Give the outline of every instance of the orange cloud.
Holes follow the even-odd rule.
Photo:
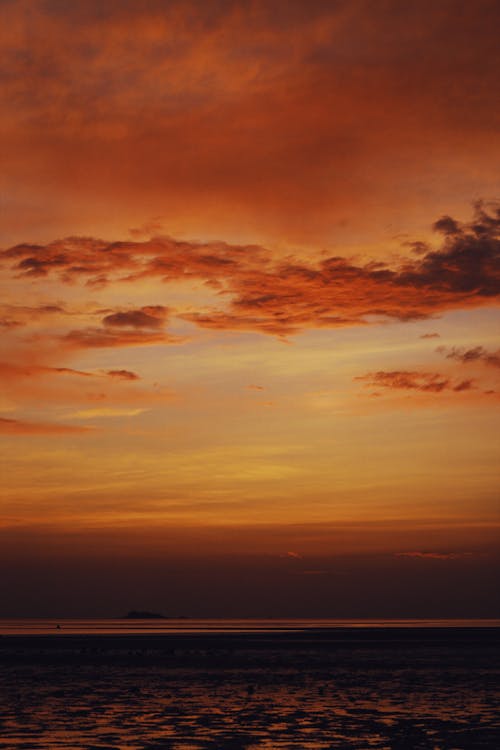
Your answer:
[[[47,404],[70,405],[74,408],[90,405],[105,408],[132,408],[169,403],[174,399],[174,393],[169,387],[140,385],[141,377],[131,370],[121,369],[89,371],[32,362],[35,355],[45,362],[56,357],[60,358],[76,353],[71,349],[45,350],[41,347],[34,355],[28,350],[23,350],[17,360],[12,362],[0,362],[0,383],[4,397],[8,398],[9,408],[16,408],[22,403],[27,409],[31,405]]]
[[[14,228],[22,226],[23,209],[48,210],[41,222],[54,221],[54,213],[115,215],[118,207],[141,232],[145,209],[156,218],[168,207],[171,218],[180,213],[199,225],[209,217],[219,230],[234,213],[234,227],[264,225],[278,233],[324,234],[343,220],[358,225],[395,199],[402,208],[413,209],[428,196],[427,208],[450,175],[442,163],[471,183],[474,172],[497,178],[490,151],[495,141],[491,126],[498,116],[498,101],[489,93],[496,89],[498,8],[488,0],[479,0],[459,13],[426,0],[406,5],[390,0],[377,8],[370,2],[266,2],[238,3],[185,0],[181,2],[111,3],[105,8],[94,2],[54,3],[8,3],[3,10],[4,109],[4,180],[26,195],[9,218]],[[404,197],[402,186],[414,185],[420,201]],[[39,196],[33,209],[31,196],[38,191],[42,174],[46,196]],[[37,275],[41,266],[27,261],[24,271]],[[128,216],[140,204],[139,215]]]
[[[139,346],[150,345],[154,344],[181,343],[183,339],[161,332],[157,332],[137,330],[125,330],[115,331],[102,328],[86,328],[84,329],[72,330],[60,337],[60,341],[66,345],[76,348],[91,348],[114,347]]]
[[[70,434],[89,433],[92,428],[52,423],[23,421],[21,420],[4,418],[0,417],[0,433],[8,435],[53,435]]]
[[[17,364],[5,362],[0,362],[0,378],[27,377],[31,377],[39,375],[50,375],[54,374],[67,375],[73,375],[83,377],[99,377],[96,373],[87,372],[66,367],[54,367],[32,364]]]
[[[25,325],[30,322],[35,321],[49,317],[54,317],[60,314],[64,314],[65,310],[59,305],[51,305],[45,304],[37,306],[27,306],[7,304],[0,304],[0,327],[7,329],[14,329]]]
[[[438,352],[444,355],[447,359],[451,359],[459,362],[463,364],[478,363],[482,363],[495,368],[500,368],[500,349],[494,352],[490,352],[481,346],[469,348],[463,347],[462,348],[456,347],[448,348],[443,346],[436,348]]]
[[[136,416],[146,411],[144,408],[132,408],[99,407],[97,408],[80,410],[73,413],[69,414],[69,418],[78,419],[87,419],[115,417],[131,417]]]
[[[451,390],[457,392],[467,391],[474,388],[473,380],[465,380],[454,383],[439,373],[411,371],[379,371],[356,377],[355,380],[361,381],[365,381],[368,386],[373,387],[380,387],[392,389],[414,390],[429,393],[440,393],[445,390]]]
[[[108,376],[122,380],[132,381],[139,380],[140,376],[136,373],[128,370],[122,369],[117,370],[110,370],[106,373]]]
[[[147,236],[151,237],[159,234],[163,228],[163,223],[160,218],[149,221],[144,223],[139,227],[134,227],[129,229],[130,235],[135,239]]]
[[[16,258],[13,270],[36,269],[36,276],[57,272],[64,282],[81,275],[93,278],[96,272],[107,274],[106,278],[132,282],[146,277],[159,277],[165,281],[202,279],[229,300],[227,304],[213,309],[180,313],[179,317],[203,327],[225,330],[252,330],[279,336],[291,334],[305,329],[360,325],[386,318],[408,321],[430,317],[443,311],[497,304],[500,294],[500,208],[492,208],[489,213],[479,203],[472,223],[461,224],[446,216],[433,225],[444,237],[439,249],[428,247],[415,258],[405,259],[397,266],[372,261],[361,266],[341,256],[330,257],[315,263],[307,263],[291,258],[277,260],[264,248],[252,246],[231,246],[224,243],[191,243],[159,238],[142,243],[107,243],[89,239],[62,241],[38,248],[21,244],[2,253],[4,262]],[[121,346],[145,343],[174,343],[176,339],[157,332],[171,311],[160,304],[137,309],[108,313],[103,320],[104,329],[92,328],[70,331],[63,340],[76,346]],[[116,333],[112,328],[125,328]]]

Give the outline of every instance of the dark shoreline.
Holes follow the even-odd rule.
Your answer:
[[[283,663],[308,662],[311,666],[316,662],[369,661],[389,660],[409,664],[443,658],[466,665],[472,661],[491,664],[500,660],[500,627],[465,628],[388,628],[353,628],[309,629],[296,632],[268,633],[98,634],[67,634],[62,630],[52,634],[34,635],[0,635],[0,663],[152,663],[176,666],[183,665],[213,667],[265,663],[272,657]]]

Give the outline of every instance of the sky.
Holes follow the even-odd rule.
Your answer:
[[[1,0],[0,9],[2,59],[0,125],[0,434],[2,470],[0,505],[1,616],[114,616],[133,608],[196,616],[500,617],[498,593],[500,344],[499,46],[497,2],[365,0],[105,0]]]

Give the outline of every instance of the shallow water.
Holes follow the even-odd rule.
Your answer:
[[[335,654],[311,661],[303,654],[276,655],[272,651],[232,668],[214,669],[200,662],[195,668],[114,664],[4,664],[0,686],[0,748],[7,750],[200,750],[334,750],[464,750],[495,749],[500,747],[498,669],[488,659],[462,655],[445,649],[440,653],[424,651],[414,660],[409,651],[404,659],[376,650],[347,653],[339,660]]]

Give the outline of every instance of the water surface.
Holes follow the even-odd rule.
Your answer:
[[[57,632],[83,635],[88,634],[142,634],[237,633],[265,633],[294,632],[340,628],[433,628],[500,627],[500,620],[496,619],[300,619],[198,619],[194,618],[132,619],[122,618],[106,619],[78,618],[80,619],[34,618],[2,618],[0,622],[0,635],[18,634],[39,635]]]

